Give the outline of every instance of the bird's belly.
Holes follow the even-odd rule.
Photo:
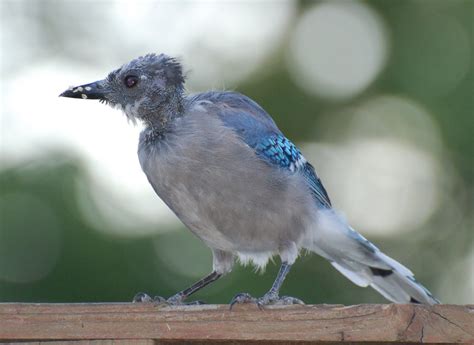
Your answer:
[[[276,251],[290,242],[298,243],[310,225],[315,207],[308,192],[302,188],[298,179],[293,176],[277,171],[265,163],[259,161],[252,165],[235,164],[230,162],[215,160],[212,164],[205,160],[191,160],[189,156],[178,159],[156,156],[146,164],[153,168],[144,169],[150,182],[159,196],[191,231],[204,241],[208,246],[226,251],[256,253]]]

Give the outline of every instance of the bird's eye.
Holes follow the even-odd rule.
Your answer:
[[[127,88],[131,88],[137,85],[139,78],[137,76],[133,76],[129,75],[124,80],[124,82]]]

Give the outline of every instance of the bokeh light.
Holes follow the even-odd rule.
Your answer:
[[[309,145],[307,149],[317,164],[318,168],[335,203],[347,216],[350,221],[362,232],[376,234],[409,232],[415,230],[437,211],[440,203],[440,195],[444,182],[441,177],[442,144],[439,129],[425,109],[412,100],[394,95],[380,95],[340,111],[337,116],[328,116],[323,125],[326,130],[322,137],[330,142],[338,140],[338,145],[324,145],[321,154],[321,145]],[[339,116],[347,119],[345,127],[341,132]]]
[[[351,97],[361,92],[370,85],[384,65],[386,59],[388,46],[387,35],[382,21],[376,12],[364,3],[352,1],[334,1],[316,4],[301,17],[294,31],[291,41],[288,65],[294,73],[294,81],[308,92],[327,98],[342,99]]]
[[[232,86],[257,71],[259,66],[270,57],[271,53],[275,51],[288,26],[296,13],[296,1],[252,2],[241,1],[231,2],[158,2],[151,0],[138,3],[116,2],[108,12],[109,17],[119,32],[121,37],[130,42],[140,50],[145,51],[151,47],[177,55],[186,60],[186,67],[190,72],[189,87],[196,89],[221,89]]]
[[[364,233],[378,234],[399,233],[412,231],[422,224],[436,211],[439,204],[439,183],[438,178],[439,164],[431,155],[405,143],[385,138],[367,140],[351,141],[335,147],[325,147],[326,154],[335,158],[326,160],[317,158],[318,154],[314,154],[314,161],[319,162],[321,175],[326,176],[324,181],[332,197],[336,207],[343,211],[354,227]],[[312,157],[311,152],[317,148],[306,147]]]
[[[413,100],[399,95],[385,95],[377,95],[357,105],[348,112],[352,112],[351,119],[347,128],[349,136],[355,138],[369,138],[386,137],[396,139],[416,145],[419,148],[437,155],[441,155],[443,145],[439,127],[428,110],[420,104]]]

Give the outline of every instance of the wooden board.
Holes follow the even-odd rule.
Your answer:
[[[217,305],[166,307],[147,304],[25,304],[7,303],[0,305],[0,342],[28,341],[27,344],[46,344],[52,341],[56,344],[179,344],[183,343],[240,344],[294,344],[313,343],[320,344],[343,343],[359,344],[378,343],[398,343],[402,344],[421,342],[429,344],[454,343],[474,343],[474,306],[442,305],[431,307],[416,305],[357,305],[353,306],[331,305],[275,306],[260,310],[254,305],[238,305],[230,312],[228,305]]]

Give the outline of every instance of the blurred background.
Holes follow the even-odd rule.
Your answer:
[[[301,148],[306,158],[314,164],[335,206],[343,212],[353,226],[384,251],[412,269],[418,279],[445,303],[474,303],[474,225],[473,2],[460,0],[404,1],[75,1],[1,0],[0,5],[1,74],[0,93],[0,302],[74,302],[129,301],[139,290],[168,297],[211,271],[211,252],[183,226],[154,193],[140,169],[136,153],[140,127],[128,124],[123,114],[95,102],[57,98],[69,86],[95,81],[134,57],[151,52],[163,52],[180,58],[188,75],[188,92],[229,89],[239,91],[255,99],[272,115],[283,132]],[[309,303],[376,303],[386,301],[373,290],[358,288],[316,255],[304,255],[297,261],[281,292],[296,296]],[[236,293],[244,291],[259,296],[269,290],[280,262],[276,258],[262,275],[252,268],[236,265],[234,271],[194,297],[210,303],[227,303]]]

